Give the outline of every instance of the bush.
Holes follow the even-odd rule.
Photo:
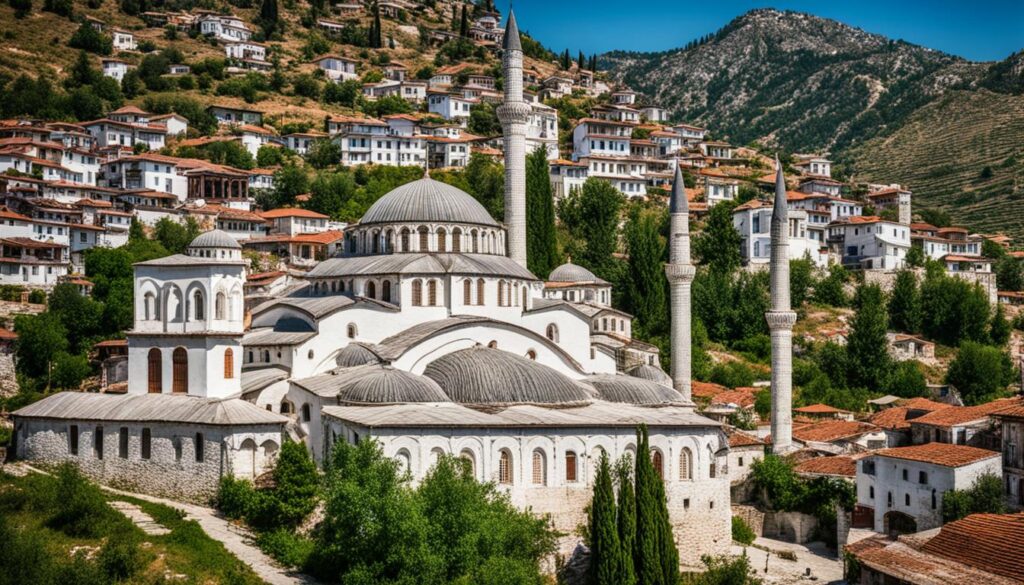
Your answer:
[[[44,304],[46,301],[46,292],[40,289],[35,289],[30,292],[28,298],[28,303],[39,304]]]
[[[951,490],[942,495],[942,510],[944,523],[961,519],[971,514],[983,513],[1000,514],[1007,512],[1003,496],[1003,487],[1001,478],[993,474],[985,474],[977,478],[970,488],[963,490]]]
[[[756,535],[753,531],[741,517],[737,516],[732,516],[732,539],[737,542],[747,545],[752,544],[756,538]]]
[[[99,552],[97,559],[107,577],[112,581],[121,581],[131,578],[140,572],[147,565],[147,559],[140,546],[140,540],[135,530],[120,530],[112,534]]]
[[[312,540],[298,535],[287,529],[279,529],[274,531],[258,534],[256,541],[261,550],[286,567],[301,568],[305,566],[310,556],[313,552],[314,544]]]
[[[54,503],[56,510],[48,523],[50,527],[62,531],[70,536],[79,537],[97,538],[109,531],[111,523],[120,522],[127,524],[127,520],[117,512],[110,508],[99,488],[84,478],[76,467],[70,463],[65,463],[56,469],[55,475],[57,483]]]
[[[737,361],[728,362],[716,364],[711,371],[710,381],[730,388],[747,387],[752,386],[755,379],[755,373],[747,364]]]
[[[84,50],[93,53],[106,56],[112,53],[113,47],[111,38],[100,33],[93,28],[89,23],[84,22],[72,36],[68,43],[70,47]]]
[[[215,502],[216,507],[229,519],[245,519],[254,507],[255,497],[255,491],[250,482],[227,475],[221,477]]]

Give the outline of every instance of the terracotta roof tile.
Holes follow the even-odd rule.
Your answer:
[[[946,428],[964,424],[983,419],[999,411],[1022,406],[1021,398],[1006,398],[971,407],[962,407],[952,406],[929,413],[913,420],[912,424],[924,424]]]
[[[751,446],[764,446],[765,442],[755,436],[734,428],[730,428],[726,431],[727,433],[730,447],[733,448]]]
[[[288,217],[298,217],[322,219],[328,219],[328,216],[314,211],[300,208],[278,208],[262,212],[259,215],[265,219],[274,219]]]
[[[951,405],[934,401],[930,399],[922,397],[914,397],[916,398],[907,399],[898,403],[902,406],[912,410],[927,410],[929,412],[951,407]]]
[[[963,564],[1018,581],[1024,581],[1024,518],[1024,514],[973,514],[963,519],[944,525],[936,536],[922,546],[922,551],[943,557]]]
[[[873,431],[877,429],[874,425],[856,421],[832,420],[826,420],[793,429],[793,437],[804,442],[828,442],[856,437]]]
[[[825,404],[818,403],[798,408],[792,409],[796,412],[807,414],[830,414],[849,413],[849,411],[838,409]]]
[[[794,470],[798,473],[841,476],[851,478],[856,476],[856,461],[853,457],[847,456],[831,456],[827,457],[818,457],[806,460],[795,466]]]
[[[910,422],[906,419],[908,412],[908,407],[891,407],[874,414],[870,417],[869,422],[881,428],[892,430],[903,430],[911,428]]]
[[[729,389],[724,386],[713,383],[704,382],[693,380],[691,383],[691,388],[692,396],[706,398],[711,398]]]
[[[1001,456],[999,452],[963,445],[933,442],[920,445],[884,449],[873,452],[874,456],[885,457],[930,463],[950,467],[959,467],[989,458]]]

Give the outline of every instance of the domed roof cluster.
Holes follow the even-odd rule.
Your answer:
[[[581,266],[568,262],[555,268],[549,275],[548,280],[552,282],[571,283],[604,283],[604,281],[587,269]]]
[[[231,236],[227,232],[217,229],[202,233],[196,237],[187,247],[191,249],[196,248],[217,248],[236,249],[241,250],[242,246]]]
[[[389,192],[373,204],[360,220],[360,225],[383,223],[409,223],[432,222],[474,224],[497,227],[499,225],[479,202],[469,194],[451,185],[427,177],[398,187]]]
[[[387,366],[368,366],[346,374],[343,383],[337,387],[337,395],[339,402],[353,404],[423,402],[448,402],[448,398],[436,382],[429,378]]]
[[[648,364],[642,364],[627,370],[627,374],[633,377],[658,383],[669,387],[673,387],[672,378],[665,372],[659,368]]]
[[[594,387],[602,399],[610,402],[649,405],[672,404],[684,401],[682,395],[670,387],[646,380],[626,375],[601,374],[589,377],[586,381]]]
[[[336,358],[336,365],[343,368],[354,367],[369,364],[375,364],[379,363],[379,359],[376,354],[364,346],[358,343],[350,343],[340,350]]]

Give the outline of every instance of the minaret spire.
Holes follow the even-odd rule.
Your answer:
[[[504,102],[496,111],[503,128],[504,156],[505,163],[504,218],[507,231],[507,255],[525,268],[527,264],[525,170],[526,144],[525,140],[526,124],[532,108],[523,100],[523,54],[519,32],[514,12],[510,11],[503,42]]]
[[[684,181],[680,167],[677,161],[669,206],[670,220],[669,263],[664,267],[670,284],[671,306],[671,326],[672,374],[673,386],[687,402],[692,400],[691,373],[691,285],[696,271],[690,259],[689,212]]]
[[[796,313],[792,311],[790,297],[789,246],[789,227],[787,193],[782,165],[776,155],[776,186],[771,225],[770,266],[770,288],[771,304],[766,316],[771,336],[772,361],[771,374],[771,431],[773,452],[780,454],[792,449],[792,329],[796,319]]]

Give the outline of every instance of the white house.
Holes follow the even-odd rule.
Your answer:
[[[814,175],[820,177],[831,178],[831,167],[832,161],[820,156],[814,155],[795,155],[795,160],[792,164],[793,167],[799,170],[806,175]]]
[[[121,82],[126,74],[132,67],[126,62],[118,59],[108,58],[104,58],[102,61],[102,67],[103,75],[115,79],[116,81]]]
[[[573,158],[577,160],[581,157],[586,157],[594,155],[619,156],[628,156],[630,152],[630,140],[632,133],[633,124],[590,118],[583,118],[573,130]]]
[[[549,163],[550,175],[552,186],[552,194],[556,201],[568,196],[574,189],[580,189],[588,177],[588,165],[584,163],[561,159],[556,159]]]
[[[1001,478],[1002,470],[999,452],[961,445],[932,442],[921,445],[891,448],[872,452],[858,462],[856,479],[857,489],[857,507],[860,513],[873,515],[873,528],[877,533],[895,534],[917,532],[941,526],[943,498],[948,490],[968,490],[981,475],[991,474]]]
[[[212,37],[222,42],[249,41],[252,35],[252,31],[248,27],[240,18],[230,15],[221,15],[213,13],[206,13],[198,17],[197,21],[201,34]]]
[[[356,69],[357,61],[341,56],[332,54],[321,56],[313,61],[320,69],[324,71],[326,77],[333,81],[343,81],[359,78]]]
[[[113,48],[120,51],[133,51],[137,49],[136,41],[133,34],[130,32],[118,29],[112,29],[112,38]]]
[[[446,92],[427,92],[428,112],[439,115],[446,120],[456,120],[460,122],[467,121],[470,115],[470,111],[472,107],[478,100],[466,98]]]
[[[669,114],[667,110],[661,107],[652,105],[641,107],[640,112],[644,118],[649,121],[658,123],[667,122],[669,118]]]
[[[772,213],[772,207],[770,203],[759,200],[752,200],[736,207],[733,211],[733,225],[741,237],[741,259],[746,264],[766,266],[770,259],[770,228]],[[827,266],[829,257],[825,242],[813,238],[807,228],[808,216],[806,212],[799,210],[791,210],[788,216],[790,224],[789,233],[789,256],[791,260],[809,258],[819,267]]]
[[[187,118],[175,113],[153,116],[150,119],[151,123],[156,124],[162,124],[167,130],[167,136],[179,136],[187,133],[189,124]]]
[[[739,181],[728,176],[715,169],[702,169],[700,172],[704,182],[705,198],[709,208],[723,201],[734,201],[738,198],[739,192]]]
[[[910,226],[886,220],[876,216],[853,216],[834,221],[828,225],[828,240],[831,245],[841,256],[844,265],[867,269],[897,270],[904,266],[906,255],[910,248]]]

